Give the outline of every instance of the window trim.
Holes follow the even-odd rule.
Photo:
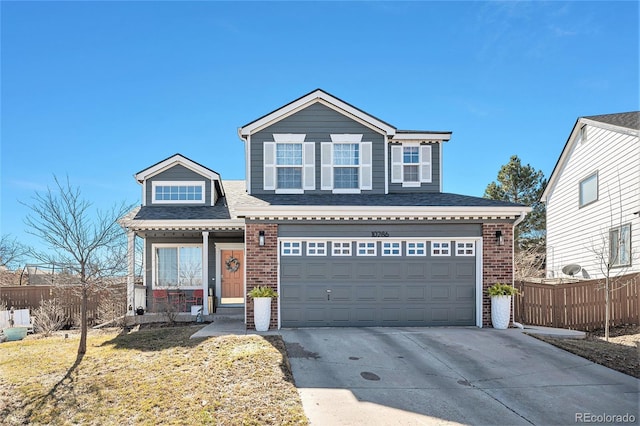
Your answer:
[[[627,223],[619,226],[614,227],[609,230],[609,249],[608,258],[612,268],[621,268],[628,267],[632,266],[632,248],[631,227],[631,223]],[[626,234],[627,238],[626,244],[623,246],[626,252],[627,258],[627,263],[619,263],[619,261],[615,263],[611,262],[613,257],[613,240],[612,238],[614,233],[618,233],[618,241],[620,240],[620,236],[625,234],[624,233],[625,228],[627,230]]]
[[[378,243],[377,245],[378,240],[357,240],[356,243],[356,250],[355,255],[358,257],[376,257],[377,255],[377,249]],[[373,253],[368,252],[370,248],[367,246],[365,246],[365,252],[363,253],[360,252],[361,248],[361,244],[365,244],[366,245],[370,244],[373,243]]]
[[[419,187],[424,183],[433,183],[433,143],[428,144],[417,142],[404,142],[391,145],[391,183],[397,183],[402,184],[402,187]],[[404,148],[414,148],[418,146],[418,163],[404,163]],[[418,181],[405,181],[404,170],[406,165],[418,166]]]
[[[432,257],[444,257],[451,256],[451,241],[447,240],[448,241],[435,241],[431,240],[430,243],[430,252]],[[440,250],[440,253],[435,253],[435,250]],[[437,248],[435,246],[437,244],[441,246]]]
[[[152,204],[199,204],[197,205],[205,204],[206,198],[206,185],[205,181],[154,181],[152,183]],[[194,187],[201,187],[202,199],[200,200],[156,200],[157,191],[157,187],[181,187],[179,186]]]
[[[386,257],[399,257],[403,255],[403,241],[401,240],[388,240],[386,239],[381,241],[381,256]],[[399,252],[395,255],[392,251],[396,249],[392,246],[386,249],[391,250],[390,254],[385,254],[385,244],[391,244],[389,245],[398,244],[397,250],[398,248]]]
[[[328,246],[328,242],[323,240],[324,241],[319,241],[307,240],[305,246],[306,244],[306,256],[313,257],[318,257],[327,256],[328,252],[327,248]],[[310,244],[314,244],[316,247],[310,247]],[[316,253],[311,253],[312,248]]]
[[[331,256],[342,257],[353,256],[353,240],[331,240]],[[340,253],[335,252],[337,242],[342,245],[347,243],[347,246],[343,246],[339,247]],[[347,252],[345,253],[345,249]]]
[[[476,246],[475,241],[471,240],[455,240],[455,256],[460,257],[472,257],[476,255]],[[471,254],[465,252],[469,249],[464,246],[468,244],[472,244],[471,249]],[[460,245],[462,245],[462,252],[460,251],[461,249]]]
[[[407,240],[406,243],[406,256],[409,257],[422,257],[427,256],[427,242],[425,241],[413,241]],[[417,246],[411,249],[410,244],[414,244]],[[417,252],[415,253],[410,253],[410,250],[414,250]],[[417,247],[418,243],[422,245],[422,247]],[[423,251],[421,252],[423,253],[418,253],[419,250]]]
[[[579,200],[579,208],[585,207],[598,201],[599,199],[599,175],[597,170],[586,177],[579,181],[579,192],[578,196]],[[595,199],[591,200],[585,203],[583,199],[584,198],[583,193],[583,185],[589,181],[595,178]]]
[[[330,134],[331,142],[321,142],[321,174],[320,178],[321,184],[321,190],[326,190],[338,194],[357,194],[363,191],[372,189],[372,142],[362,141],[363,134]],[[334,162],[334,145],[338,144],[350,144],[357,145],[359,154],[357,165],[336,165]],[[358,177],[358,188],[335,188],[334,175],[335,168],[356,168]]]
[[[152,289],[175,289],[186,290],[201,289],[204,270],[204,265],[202,257],[204,250],[202,243],[154,243],[152,246],[152,261],[153,265],[152,270]],[[159,286],[158,283],[159,275],[158,270],[159,262],[157,250],[159,248],[176,248],[178,256],[177,261],[178,269],[180,265],[180,248],[184,248],[187,247],[195,247],[200,248],[201,255],[200,258],[200,269],[201,267],[200,284],[193,286]],[[179,275],[179,268],[178,270],[178,277]]]
[[[303,248],[303,242],[300,240],[280,240],[280,256],[302,256]],[[292,251],[289,253],[285,253],[285,244],[292,244],[288,248]],[[299,245],[296,247],[292,246],[295,244]]]

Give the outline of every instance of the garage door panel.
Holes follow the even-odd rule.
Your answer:
[[[401,286],[397,284],[391,285],[385,285],[381,287],[381,300],[384,302],[393,302],[400,301],[402,296],[402,290]]]
[[[331,272],[330,276],[332,280],[339,279],[352,279],[352,272],[353,264],[349,262],[332,262],[328,270]]]
[[[451,276],[451,264],[442,262],[432,262],[430,270],[432,279],[447,278]]]
[[[378,290],[377,286],[371,285],[356,285],[355,288],[355,293],[356,301],[369,302],[373,302],[378,300]]]
[[[427,289],[426,285],[405,285],[406,293],[405,300],[413,302],[427,302]]]
[[[346,326],[421,326],[474,325],[476,313],[476,260],[475,256],[402,256],[391,256],[361,257],[354,254],[350,256],[306,256],[304,251],[301,256],[281,256],[280,281],[282,321],[283,327]]]
[[[382,277],[385,279],[389,279],[393,280],[402,278],[402,265],[399,263],[386,263],[381,265],[382,271]]]

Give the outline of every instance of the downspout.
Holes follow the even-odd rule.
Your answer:
[[[514,222],[512,228],[512,235],[515,236],[515,229],[518,224],[522,222],[525,218],[527,213],[526,211],[522,211],[519,216]],[[515,258],[515,238],[512,238],[512,287],[515,287],[515,275],[513,272],[514,266],[513,261]],[[524,325],[515,321],[515,303],[512,303],[511,307],[512,311],[511,315],[514,319],[513,323],[517,328],[524,329]]]

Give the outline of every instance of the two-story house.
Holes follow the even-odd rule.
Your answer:
[[[582,278],[601,278],[606,275],[613,276],[640,272],[640,233],[637,228],[640,223],[640,112],[631,112],[582,117],[577,119],[542,195],[542,200],[546,205],[547,237],[547,277],[561,278],[570,275]]]
[[[451,131],[403,131],[321,90],[316,90],[237,129],[246,148],[246,181],[223,181],[217,173],[178,154],[136,174],[143,189],[143,203],[120,222],[128,231],[131,252],[134,234],[144,238],[144,277],[149,305],[153,302],[154,290],[182,290],[192,303],[194,290],[214,296],[218,306],[244,306],[247,327],[253,328],[252,303],[246,295],[256,285],[272,286],[280,295],[272,304],[272,327],[490,325],[489,301],[483,290],[496,282],[512,282],[513,226],[525,217],[529,207],[504,202],[442,192],[442,146],[451,138]],[[130,272],[129,306],[137,306]]]

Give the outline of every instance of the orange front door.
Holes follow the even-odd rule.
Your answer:
[[[221,250],[221,299],[234,299],[239,298],[243,300],[226,300],[230,303],[242,303],[244,299],[244,251],[239,249],[233,250]],[[220,300],[223,304],[225,300]]]

